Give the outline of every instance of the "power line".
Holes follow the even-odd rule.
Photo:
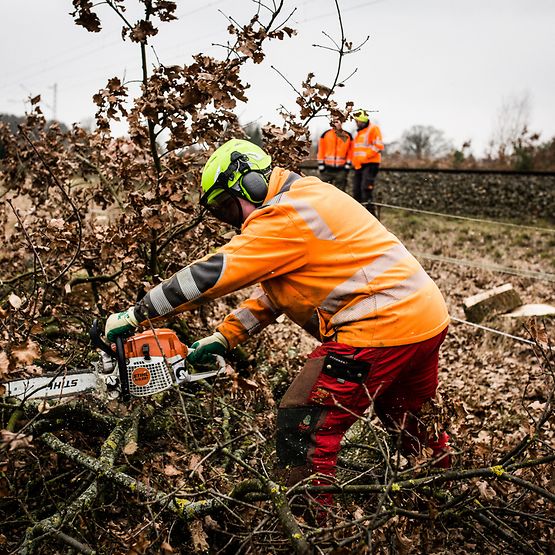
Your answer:
[[[449,218],[481,223],[485,223],[493,225],[501,225],[516,228],[547,232],[550,233],[555,233],[555,228],[538,227],[534,226],[515,224],[507,222],[462,216],[431,211],[381,203],[372,201],[372,204],[382,207],[406,211],[418,213]]]
[[[540,280],[555,282],[555,274],[525,270],[509,267],[484,263],[479,263],[462,259],[458,259],[445,256],[414,252],[415,256],[425,259],[453,264],[478,268],[495,272],[503,273]]]
[[[370,0],[357,5],[345,8],[340,8],[341,15],[350,11],[363,8],[386,1],[387,0]],[[332,12],[328,12],[320,15],[316,15],[309,18],[306,18],[303,20],[296,21],[296,23],[303,23],[333,16],[337,16],[337,10]]]
[[[67,59],[59,60],[57,62],[47,66],[43,66],[39,71],[34,71],[30,73],[24,73],[22,77],[16,78],[11,82],[1,85],[0,90],[16,85],[20,82],[32,77],[34,77],[49,72],[57,67],[64,66],[76,60],[92,55],[118,43],[122,40],[120,39],[114,41],[105,43],[101,46],[97,46],[82,53],[75,55],[73,49],[71,53],[73,55]]]
[[[59,53],[53,54],[51,58],[56,60],[56,63],[43,67],[44,60],[32,62],[15,73],[15,77],[12,77],[13,81],[7,83],[0,86],[0,90],[15,85],[20,81],[23,81],[31,77],[42,74],[56,68],[67,64],[78,59],[92,55],[111,46],[122,42],[121,36],[112,41],[103,43],[101,46],[96,46],[76,55],[76,52],[90,45],[90,43],[85,43],[78,47],[72,48],[70,52],[66,49]],[[194,14],[214,6],[223,2],[225,0],[217,0],[210,3],[192,10],[182,13],[177,16],[178,19]],[[187,44],[200,39],[196,38],[179,44]],[[40,70],[36,71],[31,70],[37,65],[41,66]],[[60,54],[67,53],[71,57],[63,56],[60,60]],[[22,74],[21,78],[16,76]],[[213,32],[210,36],[214,36]],[[198,37],[201,39],[206,37]]]

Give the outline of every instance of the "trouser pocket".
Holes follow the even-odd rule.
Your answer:
[[[370,363],[363,361],[359,361],[333,353],[329,353],[324,359],[322,373],[332,378],[335,378],[338,383],[350,382],[358,384],[364,383],[370,371]]]
[[[362,361],[358,361],[335,354],[328,354],[323,361],[323,366],[320,374],[313,386],[309,398],[309,402],[325,406],[341,406],[349,409],[353,408],[363,390],[362,385],[365,381],[370,371],[370,363]]]

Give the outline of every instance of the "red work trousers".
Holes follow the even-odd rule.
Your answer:
[[[434,438],[418,421],[418,414],[424,403],[435,396],[438,383],[438,353],[447,332],[447,329],[436,336],[423,342],[395,347],[357,348],[334,342],[323,343],[310,355],[303,369],[286,392],[278,410],[277,433],[278,468],[287,469],[286,480],[289,486],[313,474],[334,476],[341,439],[352,424],[373,404],[376,413],[391,434],[401,433],[401,449],[404,455],[418,454],[422,447],[430,447],[437,457],[446,452],[448,436],[444,433]],[[436,466],[449,466],[449,457],[445,456]]]

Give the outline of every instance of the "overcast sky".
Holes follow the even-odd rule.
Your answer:
[[[360,53],[345,57],[343,77],[358,69],[336,96],[339,101],[353,100],[356,105],[375,110],[375,120],[381,125],[385,142],[393,142],[412,124],[431,125],[439,129],[457,146],[470,138],[475,153],[480,155],[494,131],[496,117],[503,103],[528,96],[531,130],[540,132],[543,141],[555,136],[555,0],[382,0],[339,0],[346,37],[356,44],[370,37]],[[1,47],[0,113],[24,114],[29,95],[42,94],[44,113],[68,124],[90,120],[95,111],[91,96],[113,75],[132,81],[140,78],[140,58],[137,45],[120,41],[121,24],[116,15],[106,6],[98,7],[103,26],[102,33],[90,33],[72,23],[70,0],[0,0],[2,28]],[[336,54],[311,45],[333,46],[323,33],[339,38],[339,28],[333,0],[285,1],[286,13],[297,8],[288,24],[299,31],[296,37],[273,43],[263,66],[249,66],[243,75],[251,87],[247,93],[250,102],[237,108],[241,121],[279,122],[276,112],[281,103],[293,108],[295,95],[290,86],[269,66],[273,65],[298,87],[309,71],[316,73],[316,81],[329,85],[336,71]],[[190,64],[192,54],[200,52],[222,58],[225,50],[213,44],[227,41],[225,14],[245,23],[256,6],[249,0],[177,0],[179,21],[160,24],[158,36],[152,41],[160,61],[166,64]],[[315,123],[315,132],[326,128],[325,118]],[[130,9],[129,17],[139,13]]]

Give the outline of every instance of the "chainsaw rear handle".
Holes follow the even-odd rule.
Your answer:
[[[92,344],[100,349],[111,357],[115,357],[117,362],[121,387],[121,392],[123,400],[126,402],[130,400],[129,382],[124,347],[124,336],[118,335],[115,339],[116,348],[115,353],[111,346],[102,339],[98,320],[94,319],[89,333]]]
[[[101,335],[99,328],[99,324],[98,319],[94,319],[91,327],[89,333],[90,338],[93,345],[101,350],[108,355],[113,358],[115,353],[109,344],[102,340]]]

